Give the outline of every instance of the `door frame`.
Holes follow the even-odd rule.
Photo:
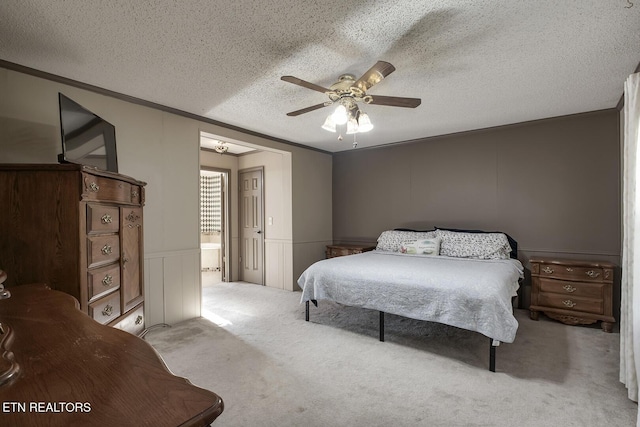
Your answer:
[[[256,166],[238,170],[238,196],[241,190],[240,185],[241,180],[240,178],[243,173],[258,171],[260,171],[262,176],[260,192],[261,194],[261,211],[262,211],[260,228],[262,231],[261,266],[262,264],[261,280],[261,286],[266,286],[265,242],[266,238],[265,221],[265,216],[266,212],[265,207],[265,166]],[[238,232],[239,236],[238,241],[239,249],[238,253],[241,257],[243,253],[243,245],[240,233],[240,227],[242,223],[243,208],[239,196],[238,198]],[[242,263],[238,261],[238,270],[239,280],[244,280],[244,275],[242,271]]]
[[[221,186],[221,190],[223,194],[221,202],[222,226],[223,231],[221,240],[223,247],[221,250],[222,266],[221,265],[222,274],[221,278],[222,282],[230,282],[231,280],[232,265],[231,252],[231,229],[232,221],[230,213],[230,197],[229,190],[231,188],[231,170],[229,169],[207,166],[200,165],[199,171],[218,172],[227,176],[223,181],[224,185]]]

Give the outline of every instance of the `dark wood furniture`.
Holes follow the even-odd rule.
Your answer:
[[[335,245],[326,245],[326,258],[330,258],[355,254],[361,253],[374,250],[376,246],[367,245],[349,244],[339,244]]]
[[[69,293],[79,301],[81,310],[99,322],[124,329],[137,335],[144,331],[143,228],[144,182],[119,174],[100,171],[91,167],[69,164],[0,164],[0,199],[3,205],[0,214],[0,267],[11,272],[6,283],[8,289],[17,284],[30,283],[46,283],[54,289]]]
[[[614,264],[607,262],[568,260],[563,260],[547,258],[535,258],[530,260],[532,280],[530,318],[537,321],[539,312],[543,312],[549,317],[570,325],[585,324],[592,324],[598,321],[602,321],[601,328],[606,332],[611,332],[615,320],[612,313],[612,293]]]
[[[178,426],[204,426],[210,424],[222,413],[224,406],[222,399],[215,393],[192,385],[189,381],[171,374],[160,357],[146,341],[131,334],[100,324],[78,310],[79,303],[68,294],[48,289],[44,284],[13,286],[9,299],[0,299],[0,401],[2,405],[0,424],[8,426]]]

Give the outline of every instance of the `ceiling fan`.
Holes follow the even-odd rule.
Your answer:
[[[281,80],[326,94],[330,100],[312,106],[287,113],[288,116],[296,116],[316,110],[334,104],[338,104],[336,112],[329,116],[322,127],[333,132],[337,131],[335,125],[347,124],[347,133],[366,132],[373,127],[367,115],[359,109],[358,103],[409,108],[414,108],[420,105],[422,99],[373,95],[366,94],[368,90],[396,70],[393,65],[384,61],[379,61],[357,80],[353,74],[342,74],[336,83],[327,88],[314,84],[292,76],[282,76]]]

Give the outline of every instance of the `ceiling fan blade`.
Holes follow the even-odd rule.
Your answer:
[[[323,103],[305,108],[291,112],[287,113],[287,116],[296,116],[312,111],[319,109],[328,105],[327,103]]]
[[[281,80],[294,84],[323,93],[330,92],[330,89],[325,88],[320,86],[300,79],[293,76],[281,76]]]
[[[394,97],[386,96],[381,96],[376,95],[370,96],[372,101],[368,103],[370,104],[377,105],[392,106],[410,108],[415,108],[421,104],[421,99],[417,98]]]
[[[356,81],[354,85],[360,89],[365,92],[374,85],[382,80],[394,71],[395,71],[395,67],[391,64],[387,62],[383,61],[379,61],[366,72]]]

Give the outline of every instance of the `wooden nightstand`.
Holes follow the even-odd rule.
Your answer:
[[[611,332],[615,320],[612,314],[612,293],[614,264],[606,262],[551,259],[547,258],[530,259],[532,279],[530,318],[537,321],[539,312],[543,312],[549,317],[570,325],[585,324],[591,324],[600,320],[603,331]]]
[[[349,255],[357,254],[374,250],[377,247],[374,245],[372,246],[366,245],[338,244],[340,245],[326,245],[326,258],[330,258]]]

